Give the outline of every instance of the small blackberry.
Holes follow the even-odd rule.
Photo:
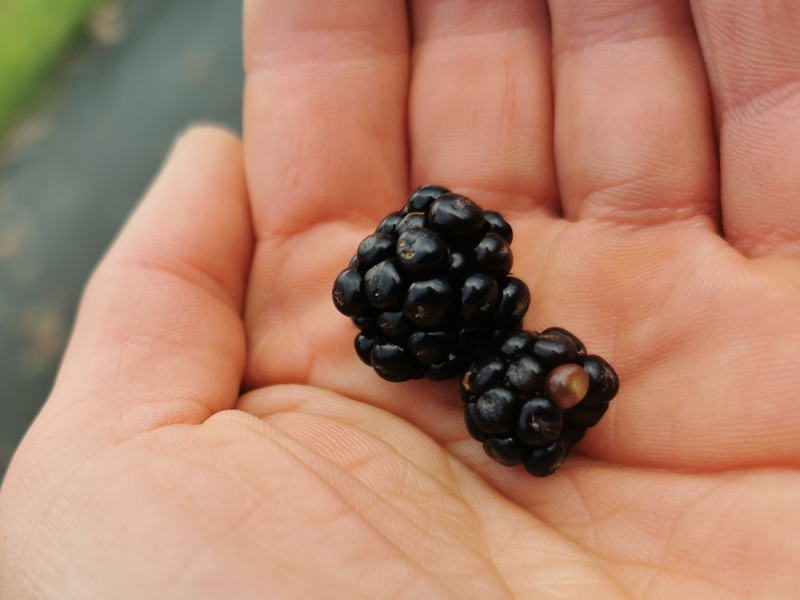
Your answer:
[[[380,376],[391,381],[404,381],[424,376],[437,381],[459,376],[476,353],[484,351],[495,337],[519,329],[530,304],[530,293],[524,282],[509,275],[514,260],[509,244],[514,235],[511,226],[497,213],[483,210],[472,200],[439,186],[424,186],[412,192],[403,210],[389,215],[379,225],[376,231],[361,242],[355,257],[334,283],[333,296],[337,309],[350,318],[362,332],[356,342],[360,359],[370,356],[370,363]]]
[[[465,404],[465,417],[470,435],[483,443],[486,454],[503,465],[523,464],[530,474],[541,477],[551,474],[562,464],[570,448],[579,442],[588,428],[597,424],[618,390],[619,382],[612,368],[602,358],[586,354],[585,346],[575,336],[564,330],[553,328],[539,334],[527,331],[505,332],[496,336],[492,351],[474,358],[461,380],[461,397]]]

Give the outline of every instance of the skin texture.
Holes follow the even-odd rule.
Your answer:
[[[15,456],[0,494],[0,599],[236,599],[793,598],[800,587],[800,402],[800,169],[800,4],[788,1],[562,0],[417,0],[408,7],[398,0],[248,0],[245,4],[247,89],[244,149],[232,135],[211,128],[194,129],[178,142],[165,168],[87,285],[75,330],[51,397]],[[329,300],[333,279],[384,215],[401,207],[410,189],[428,181],[448,186],[503,214],[515,228],[515,274],[529,283],[534,296],[526,327],[565,326],[616,367],[623,386],[602,423],[589,432],[557,475],[541,481],[493,463],[465,433],[455,383],[384,383],[359,362],[351,346],[355,332]]]

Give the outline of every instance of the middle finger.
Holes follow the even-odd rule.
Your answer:
[[[553,133],[549,17],[545,0],[511,0],[500,2],[486,2],[478,0],[412,0],[414,34],[409,115],[412,184],[440,183],[472,196],[487,208],[526,211],[533,207],[542,207],[553,213],[558,211],[557,192],[553,154]]]

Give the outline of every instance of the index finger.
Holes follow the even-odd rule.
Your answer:
[[[364,1],[360,0],[245,0],[245,61],[247,76],[245,99],[245,141],[247,168],[256,230],[260,237],[272,233],[291,235],[314,223],[343,218],[370,223],[401,205],[407,192],[406,107],[408,79],[408,30],[406,4],[401,0]]]

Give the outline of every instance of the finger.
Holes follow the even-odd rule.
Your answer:
[[[413,65],[409,118],[413,184],[440,183],[472,196],[487,208],[528,210],[532,207],[542,207],[554,213],[558,211],[552,144],[552,102],[550,80],[550,36],[546,0],[513,0],[493,3],[474,0],[414,0],[412,4],[414,34]]]
[[[800,257],[800,144],[800,43],[800,3],[780,0],[761,0],[745,3],[731,3],[718,0],[693,0],[699,37],[705,54],[717,109],[722,172],[723,222],[726,238],[744,254],[755,257],[771,254]]]
[[[245,110],[245,143],[255,225],[260,237],[272,233],[291,235],[319,222],[346,219],[370,223],[401,206],[407,191],[407,158],[405,121],[407,86],[408,38],[406,7],[402,0],[363,2],[359,0],[245,0],[245,59],[247,75]]]
[[[252,243],[252,238],[240,143],[229,133],[205,127],[189,132],[179,141],[160,176],[90,280],[81,303],[75,329],[52,394],[37,424],[51,432],[56,431],[86,452],[170,423],[200,423],[213,413],[233,406],[237,398],[244,361],[245,342],[240,313]]]
[[[669,0],[616,0],[598,3],[590,0],[551,0],[556,111],[555,150],[564,213],[569,219],[594,218],[646,225],[703,215],[715,217],[718,212],[717,170],[710,101],[701,54],[693,29],[689,8],[686,2]]]

